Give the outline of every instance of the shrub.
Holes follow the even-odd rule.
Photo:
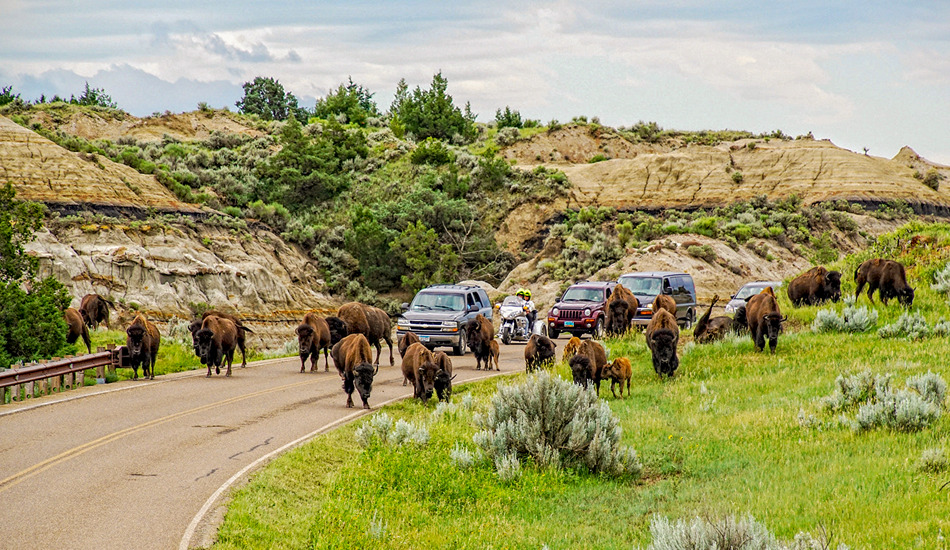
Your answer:
[[[406,444],[425,445],[429,442],[429,431],[424,427],[413,424],[401,419],[395,422],[385,413],[379,413],[356,429],[355,437],[360,446],[364,448],[369,448],[375,445],[387,445],[393,447],[398,447]]]
[[[866,431],[877,428],[886,428],[903,432],[910,432],[919,431],[933,424],[941,415],[941,408],[926,400],[918,393],[908,390],[885,391],[873,401],[862,405],[858,410],[853,427],[856,431]]]
[[[935,281],[931,286],[932,289],[938,292],[946,294],[950,294],[950,263],[947,263],[944,268],[934,274]]]
[[[608,405],[593,393],[547,373],[543,372],[532,376],[524,383],[517,385],[500,385],[487,414],[476,416],[476,422],[483,430],[475,434],[474,441],[494,463],[500,476],[512,475],[521,458],[530,458],[541,467],[583,466],[592,472],[603,472],[615,475],[639,475],[641,467],[635,450],[620,444],[621,430]]]
[[[454,158],[452,153],[445,145],[442,141],[431,137],[426,139],[415,148],[410,155],[410,161],[414,164],[426,164],[436,166],[447,164],[453,162]]]
[[[480,453],[474,453],[457,442],[450,453],[450,457],[453,463],[460,469],[467,469],[473,466],[477,462],[481,460]]]
[[[877,310],[870,310],[865,306],[858,308],[854,307],[853,302],[844,308],[840,316],[833,308],[819,310],[812,325],[812,331],[817,333],[828,332],[847,332],[852,333],[869,331],[876,326],[879,316]]]
[[[832,412],[846,412],[858,408],[853,421],[844,416],[842,420],[856,431],[866,431],[878,428],[884,428],[904,432],[918,431],[932,425],[941,416],[946,392],[946,383],[940,376],[931,372],[906,379],[906,388],[892,389],[890,374],[876,376],[867,371],[851,376],[839,376],[836,380],[836,389],[833,394],[822,399],[823,407]]]
[[[687,253],[692,256],[702,259],[707,262],[711,263],[715,261],[717,257],[715,250],[709,245],[695,245],[687,247]]]
[[[495,138],[496,143],[502,147],[510,145],[516,142],[520,139],[520,132],[518,127],[504,127],[499,130]]]
[[[824,537],[814,538],[811,534],[803,532],[798,533],[792,542],[779,541],[765,526],[757,522],[751,515],[737,519],[733,516],[712,519],[696,517],[690,521],[678,520],[674,523],[667,518],[654,515],[650,525],[652,543],[646,548],[650,550],[822,550],[830,548],[828,541]],[[841,543],[836,550],[848,550],[847,546]]]
[[[734,171],[731,177],[734,183],[738,184],[742,183],[743,179],[744,178],[742,173],[738,171]]]
[[[911,313],[904,313],[894,322],[879,329],[878,333],[881,338],[894,338],[901,337],[913,340],[925,338],[930,336],[932,331],[921,313],[917,312]]]
[[[937,191],[939,187],[940,181],[942,178],[939,172],[935,168],[931,168],[923,178],[922,183],[926,185],[935,191]]]
[[[934,448],[923,451],[917,466],[919,470],[930,473],[940,473],[946,470],[950,464],[943,448]]]
[[[925,400],[939,406],[943,405],[946,395],[947,385],[943,378],[929,370],[928,373],[909,377],[906,382],[907,387],[917,392]]]
[[[890,383],[891,375],[887,374],[876,376],[867,370],[860,373],[848,376],[840,375],[836,378],[835,384],[836,388],[832,395],[824,397],[821,401],[823,406],[831,412],[840,412],[852,409],[858,405],[869,401],[879,390],[886,391]]]

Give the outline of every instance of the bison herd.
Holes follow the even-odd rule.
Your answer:
[[[390,365],[394,365],[392,327],[389,315],[383,310],[353,301],[340,306],[336,315],[323,317],[310,311],[296,328],[301,374],[310,359],[310,372],[315,372],[322,352],[325,372],[329,371],[331,357],[347,394],[346,407],[353,407],[352,393],[356,391],[367,409],[374,378],[378,371],[383,341],[389,347]],[[782,315],[774,289],[768,287],[746,299],[733,316],[711,316],[718,294],[694,327],[693,340],[700,345],[748,331],[757,351],[776,351],[778,339],[787,317]],[[188,325],[195,355],[206,365],[208,377],[226,367],[226,376],[231,376],[235,350],[242,352],[242,367],[246,366],[246,336],[254,332],[237,317],[219,311],[207,311]],[[428,349],[413,332],[407,332],[395,343],[402,361],[403,385],[412,384],[414,397],[427,403],[435,392],[439,401],[450,401],[455,373],[448,355]],[[599,342],[572,337],[564,347],[562,358],[569,366],[575,383],[599,391],[602,380],[611,380],[611,392],[616,397],[616,387],[629,396],[633,365],[623,356],[608,362],[608,352]],[[670,296],[659,294],[652,304],[653,316],[643,332],[656,375],[672,377],[679,366],[678,349],[680,330],[676,320],[676,304]],[[885,306],[892,297],[907,308],[913,304],[914,290],[908,285],[904,266],[895,261],[876,258],[860,263],[854,274],[856,299],[866,287],[869,301],[876,291]],[[815,305],[841,299],[841,273],[818,265],[793,279],[786,288],[789,300],[794,306]],[[143,377],[153,379],[161,337],[155,324],[139,313],[126,327],[126,343],[134,380],[141,365]],[[109,322],[109,310],[116,308],[113,302],[97,294],[83,296],[79,308],[66,308],[67,342],[73,345],[80,337],[91,353],[90,329]],[[480,314],[463,326],[465,338],[476,359],[476,370],[499,370],[500,351],[492,322]],[[621,285],[616,285],[605,307],[607,332],[619,336],[632,329],[632,320],[639,306],[636,296]],[[556,342],[546,336],[535,333],[523,349],[527,373],[556,362]],[[371,347],[377,348],[374,360]]]

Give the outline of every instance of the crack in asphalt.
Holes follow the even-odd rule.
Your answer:
[[[243,454],[251,452],[259,448],[270,445],[270,444],[274,437],[269,437],[262,443],[255,445],[248,449],[244,451],[242,451],[230,456],[229,459],[233,459]]]

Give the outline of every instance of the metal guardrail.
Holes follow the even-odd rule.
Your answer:
[[[0,404],[27,399],[70,388],[81,387],[85,384],[85,370],[96,369],[96,378],[104,381],[106,369],[112,372],[117,368],[128,364],[128,353],[126,347],[110,345],[108,349],[100,347],[95,353],[72,357],[58,358],[17,368],[16,367],[0,372]]]

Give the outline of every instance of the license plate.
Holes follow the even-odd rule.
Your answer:
[[[430,336],[426,335],[421,335],[420,337],[420,341],[423,342],[427,342],[430,340]]]
[[[565,321],[564,326],[567,327],[574,327],[574,322],[572,321]]]

